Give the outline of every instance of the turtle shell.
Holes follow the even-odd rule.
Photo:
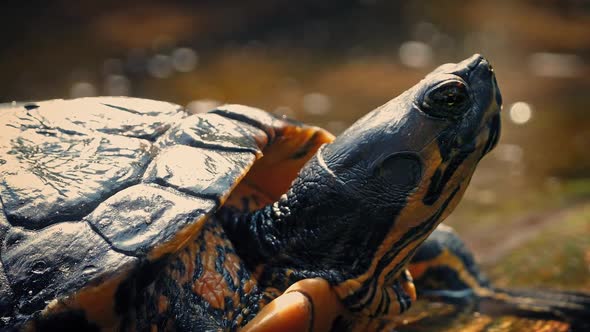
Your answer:
[[[112,301],[118,285],[145,261],[153,261],[176,252],[197,236],[205,220],[226,202],[237,205],[249,198],[261,197],[254,205],[285,192],[299,170],[320,145],[334,138],[321,129],[278,118],[261,110],[239,105],[226,105],[204,114],[189,115],[178,105],[150,100],[116,97],[102,97],[6,105],[0,108],[0,230],[0,317],[5,317],[0,326],[24,321],[43,310],[48,311],[58,300],[75,297],[102,303]],[[228,201],[229,194],[235,189],[237,195]]]

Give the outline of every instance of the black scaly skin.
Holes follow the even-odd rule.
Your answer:
[[[453,229],[442,224],[433,233],[418,249],[410,264],[410,270],[421,265],[420,272],[414,274],[414,281],[418,294],[418,298],[444,302],[461,307],[476,306],[482,313],[491,314],[507,314],[533,318],[559,320],[568,322],[572,331],[588,331],[590,327],[590,295],[582,292],[524,289],[507,289],[495,287],[479,268],[473,255]]]
[[[146,287],[139,287],[139,295],[135,305],[135,320],[139,325],[134,327],[140,330],[156,329],[160,331],[173,329],[183,331],[234,331],[253,318],[260,308],[263,294],[252,278],[250,270],[241,262],[236,259],[237,266],[225,263],[232,257],[236,257],[233,247],[224,234],[216,218],[213,217],[207,221],[200,235],[175,256],[166,258],[166,262],[156,280]],[[211,289],[195,290],[196,283],[205,283],[211,281]],[[221,296],[202,296],[205,291],[210,292],[219,291]],[[214,270],[208,269],[208,261],[216,265]]]
[[[265,269],[259,281],[266,285],[271,279],[292,270],[291,278],[285,286],[301,279],[318,277],[323,278],[335,284],[343,281],[366,270],[370,261],[358,258],[369,252],[375,251],[385,235],[390,219],[398,213],[399,206],[391,206],[387,214],[372,214],[368,205],[364,206],[362,201],[351,200],[355,195],[346,196],[337,194],[351,190],[344,183],[326,173],[318,164],[315,156],[306,166],[289,191],[276,202],[250,214],[224,219],[224,226],[228,234],[240,234],[231,238],[240,254],[249,265],[253,267],[262,263],[273,268]],[[384,231],[366,231],[364,224],[353,224],[353,230],[350,234],[330,221],[337,218],[342,225],[357,217],[371,219],[377,229],[381,228]],[[406,192],[399,192],[400,205],[405,204],[405,198],[415,183],[408,183]],[[305,181],[309,177],[313,177],[315,181]],[[307,258],[314,256],[313,261]]]

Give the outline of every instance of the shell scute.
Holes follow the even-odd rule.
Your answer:
[[[72,289],[80,288],[90,282],[95,283],[106,279],[116,273],[124,273],[137,263],[136,258],[126,256],[111,249],[109,244],[105,241],[84,222],[65,222],[47,227],[37,232],[14,229],[8,232],[2,248],[1,256],[5,271],[14,292],[14,304],[21,314],[31,314],[40,307],[44,307],[47,300],[60,297],[70,293]]]
[[[140,184],[119,192],[102,203],[85,219],[96,230],[109,241],[116,250],[135,256],[144,256],[160,244],[171,241],[181,229],[191,226],[203,219],[217,205],[213,200],[187,196],[174,190],[156,185]]]

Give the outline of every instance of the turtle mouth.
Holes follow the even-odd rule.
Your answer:
[[[488,139],[483,150],[482,156],[490,152],[498,143],[500,137],[501,127],[501,123],[500,114],[498,113],[493,116],[488,125],[489,129],[489,134]]]

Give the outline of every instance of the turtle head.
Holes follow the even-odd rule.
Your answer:
[[[303,168],[289,191],[277,204],[277,210],[292,217],[276,224],[286,236],[278,238],[282,248],[267,262],[275,267],[282,266],[301,272],[301,277],[321,277],[330,281],[348,309],[373,317],[389,317],[405,309],[409,305],[400,292],[400,282],[405,276],[404,271],[415,250],[458,203],[467,186],[479,160],[496,145],[499,136],[501,99],[493,71],[487,60],[477,54],[457,64],[447,64],[438,68],[409,90],[360,119],[331,143],[323,146]]]
[[[333,177],[333,181],[342,185],[341,192],[352,197],[347,199],[362,206],[369,213],[374,213],[387,220],[384,225],[375,224],[381,234],[406,226],[423,228],[426,219],[441,208],[441,216],[448,214],[459,200],[469,181],[479,160],[497,144],[500,128],[501,97],[493,71],[488,61],[478,54],[460,63],[442,65],[409,90],[358,120],[332,143],[323,147],[315,157],[325,176]],[[359,220],[365,230],[369,231],[372,221]]]
[[[487,60],[479,55],[474,56],[457,64],[442,65],[409,90],[361,118],[343,133],[331,144],[324,146],[317,155],[320,165],[330,174],[362,197],[377,197],[379,201],[370,201],[377,210],[381,204],[385,206],[398,205],[403,202],[404,208],[418,198],[426,206],[416,206],[421,210],[426,210],[437,203],[444,194],[450,194],[449,188],[458,185],[466,185],[479,159],[493,148],[499,137],[501,98],[492,69]]]

